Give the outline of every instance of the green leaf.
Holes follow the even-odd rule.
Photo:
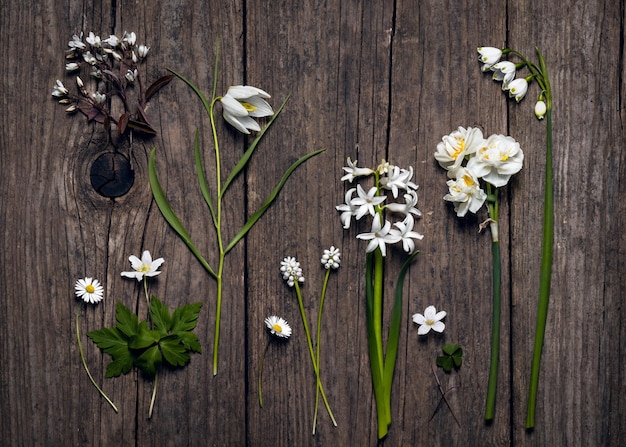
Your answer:
[[[238,162],[233,169],[224,183],[221,193],[221,197],[220,198],[224,196],[225,192],[230,184],[246,165],[254,152],[258,144],[266,132],[281,112],[289,99],[291,95],[289,94],[267,124],[257,136]]]
[[[148,328],[146,321],[142,321],[141,325],[141,329],[139,333],[129,339],[128,344],[128,348],[138,350],[143,350],[157,344],[161,338],[160,332],[156,330],[152,330]]]
[[[447,356],[438,356],[436,360],[436,362],[437,366],[443,368],[446,373],[452,372],[451,371],[453,367],[453,362],[451,357]]]
[[[156,170],[156,147],[154,147],[150,153],[149,164],[149,181],[154,198],[160,211],[168,223],[176,232],[181,238],[207,271],[210,274],[217,279],[217,275],[197,249],[193,243],[189,234],[172,209],[159,181]]]
[[[116,307],[116,319],[117,323],[116,327],[123,333],[128,337],[131,337],[139,332],[139,323],[137,315],[131,312],[128,308],[118,301]]]
[[[196,327],[202,303],[198,302],[198,303],[189,304],[181,306],[175,309],[172,316],[171,332],[175,334],[192,330]]]
[[[167,363],[173,366],[185,366],[190,360],[190,356],[187,352],[187,350],[183,344],[181,344],[178,336],[170,336],[161,340],[159,344],[162,353]]]
[[[143,352],[140,356],[135,359],[135,365],[142,371],[148,375],[153,376],[156,374],[157,369],[162,363],[162,356],[159,347],[156,345]]]
[[[202,161],[201,156],[199,140],[199,133],[198,129],[196,129],[194,145],[195,159],[195,165],[201,192],[204,199],[209,209],[211,217],[213,221],[215,227],[217,228],[217,219],[213,204],[210,195]]]
[[[436,357],[436,362],[437,366],[442,367],[446,373],[450,373],[453,367],[457,369],[461,367],[463,351],[459,344],[445,344],[442,350],[444,355]]]
[[[166,336],[169,332],[172,326],[172,319],[169,310],[156,296],[152,296],[150,306],[150,315],[153,327],[162,337]]]
[[[198,338],[195,333],[189,332],[182,332],[178,334],[180,341],[187,350],[198,353],[202,352],[201,346]]]
[[[460,350],[460,346],[457,344],[445,344],[443,348],[443,352],[451,356],[458,350]]]
[[[114,326],[110,328],[105,328],[95,331],[88,332],[87,335],[102,351],[110,355],[114,358],[121,358],[130,355],[128,348],[128,337]]]
[[[132,369],[133,363],[133,357],[129,354],[128,356],[120,357],[115,359],[107,365],[105,374],[105,378],[111,378],[120,376],[122,374],[126,374]]]
[[[225,254],[229,252],[247,233],[262,216],[271,205],[292,173],[303,163],[309,159],[325,151],[325,149],[319,149],[304,156],[299,159],[289,167],[278,184],[271,193],[260,208],[252,215],[237,234],[228,245],[225,250]]]

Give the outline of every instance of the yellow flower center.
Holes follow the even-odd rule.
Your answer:
[[[457,149],[451,154],[451,157],[456,160],[456,159],[460,154],[464,152],[465,148],[465,140],[460,138],[458,140],[457,138],[458,145]]]
[[[272,328],[276,331],[276,332],[281,333],[283,332],[283,328],[278,324],[273,324]]]
[[[90,284],[86,286],[85,289],[87,293],[91,293],[90,294],[95,292],[95,287],[91,284]]]
[[[507,161],[508,157],[509,158],[508,154],[505,153],[501,155],[501,160],[502,162]]]
[[[138,271],[144,273],[149,272],[151,269],[150,265],[144,264],[142,264]]]
[[[242,101],[240,101],[240,102],[246,110],[249,113],[254,111],[258,109],[257,107],[253,105],[248,102]]]
[[[431,326],[433,326],[435,323],[435,321],[431,319],[428,319],[425,321],[426,325]]]
[[[466,186],[470,187],[475,186],[475,183],[471,177],[472,176],[466,175],[463,176],[464,183],[465,181]]]

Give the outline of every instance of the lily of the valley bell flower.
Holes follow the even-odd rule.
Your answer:
[[[270,95],[264,91],[255,87],[238,85],[229,87],[228,91],[220,100],[223,107],[223,116],[226,121],[238,130],[245,134],[250,134],[250,130],[261,131],[259,124],[253,118],[272,116],[274,113],[272,107],[264,100],[270,98]]]
[[[502,51],[500,49],[492,47],[478,47],[477,51],[479,52],[479,61],[483,62],[482,71],[484,72],[490,70],[493,65],[499,62],[502,55]]]
[[[540,120],[544,118],[547,111],[547,107],[545,102],[541,100],[538,100],[535,106],[534,112],[536,116]]]

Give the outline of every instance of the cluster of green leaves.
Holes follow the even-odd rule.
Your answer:
[[[442,368],[447,373],[451,372],[452,368],[459,369],[462,363],[462,359],[463,351],[459,344],[445,344],[443,348],[443,355],[437,357],[436,362],[437,366]]]
[[[187,304],[176,308],[173,313],[160,301],[152,295],[149,312],[151,324],[144,320],[140,322],[138,317],[119,301],[116,307],[116,325],[112,327],[90,332],[87,335],[101,350],[112,357],[112,361],[107,365],[105,377],[110,378],[128,373],[135,366],[148,376],[155,376],[158,368],[164,363],[172,367],[183,367],[190,362],[192,352],[201,353],[201,347],[196,334],[192,332],[196,326],[202,303]]]

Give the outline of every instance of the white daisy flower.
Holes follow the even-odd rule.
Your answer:
[[[289,338],[292,332],[291,328],[287,321],[280,317],[276,316],[270,316],[264,320],[267,327],[270,331],[272,335],[283,338]]]
[[[99,281],[90,277],[85,277],[84,279],[80,279],[76,281],[75,286],[75,292],[76,296],[82,300],[87,303],[96,304],[103,300],[104,288],[99,282]]]

